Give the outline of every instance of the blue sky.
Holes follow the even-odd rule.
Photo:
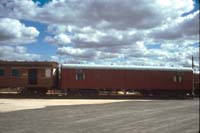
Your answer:
[[[37,2],[40,7],[41,7],[47,3],[53,1],[51,0],[33,0],[36,4]]]
[[[104,64],[138,65],[155,66],[167,66],[190,67],[192,55],[194,56],[196,68],[200,65],[198,58],[199,52],[198,48],[199,44],[199,4],[197,0],[167,0],[163,1],[157,0],[145,0],[137,1],[127,0],[123,1],[117,0],[111,0],[107,1],[97,0],[96,1],[90,0],[83,1],[79,0],[75,1],[71,0],[20,0],[22,1],[15,0],[11,1],[3,0],[0,3],[0,60],[41,60],[56,61],[62,63]]]
[[[47,25],[45,24],[40,23],[31,21],[23,20],[20,21],[25,24],[25,25],[29,27],[30,26],[32,26],[36,28],[40,31],[40,35],[37,38],[37,42],[32,43],[31,45],[27,45],[28,52],[33,53],[44,55],[44,57],[43,55],[44,60],[50,60],[49,56],[57,54],[56,53],[56,46],[52,45],[50,45],[46,42],[44,40],[45,36],[48,34],[46,30],[47,30]]]

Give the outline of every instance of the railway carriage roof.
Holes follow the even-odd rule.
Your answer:
[[[1,61],[0,59],[0,67],[8,66],[17,67],[57,67],[58,65],[58,63],[56,62],[40,61]]]
[[[77,64],[62,64],[62,68],[78,69],[106,69],[121,70],[151,70],[166,71],[192,71],[192,68],[180,67],[154,67],[150,66],[152,67],[142,66],[133,66],[117,65],[93,65]]]

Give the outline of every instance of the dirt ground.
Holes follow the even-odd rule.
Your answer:
[[[79,105],[96,104],[103,104],[108,103],[121,102],[132,101],[130,100],[118,100],[120,99],[114,100],[109,99],[107,100],[105,99],[101,100],[97,100],[91,99],[93,100],[87,99],[0,99],[0,112],[8,112],[20,110],[35,109],[40,108],[44,108],[48,106],[52,106],[69,105]],[[136,101],[150,101],[148,100],[139,100],[139,99]]]

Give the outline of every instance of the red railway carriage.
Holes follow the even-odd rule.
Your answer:
[[[173,95],[179,94],[184,95],[187,93],[192,94],[193,86],[193,73],[192,69],[186,68],[177,69],[175,68],[152,68],[148,67],[118,66],[102,66],[98,65],[94,66],[84,65],[67,65],[63,64],[61,68],[61,89],[66,89],[69,94],[80,93],[88,93],[86,94],[93,93],[97,94],[103,90],[112,91],[116,90],[127,91],[135,91],[139,92],[143,94],[152,94],[154,95],[167,94],[169,93]]]
[[[56,81],[57,80],[56,71],[58,67],[58,64],[55,62],[30,62],[8,61],[0,61],[0,88],[21,88],[21,90],[23,90],[29,93],[44,93],[49,89],[57,86]]]

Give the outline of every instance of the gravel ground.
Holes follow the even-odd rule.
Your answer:
[[[109,133],[172,133],[170,132],[179,133],[199,133],[199,99],[175,100],[141,100],[137,99],[123,100],[93,100],[65,99],[56,99],[58,100],[50,99],[0,99],[0,133],[25,133],[29,132],[36,133],[34,132],[51,133],[63,133],[102,133],[100,132]]]

